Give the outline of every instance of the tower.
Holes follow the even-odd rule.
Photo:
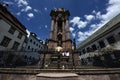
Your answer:
[[[48,42],[48,49],[50,49],[54,50],[58,47],[60,47],[64,50],[71,50],[72,48],[72,42],[70,38],[69,23],[69,18],[70,14],[68,10],[64,10],[63,8],[59,8],[55,10],[52,10],[50,14],[50,15],[52,19],[51,20],[51,25],[50,34],[50,38]]]

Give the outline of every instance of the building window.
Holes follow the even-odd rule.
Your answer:
[[[32,44],[35,44],[35,40],[34,43]]]
[[[30,48],[30,46],[28,46],[28,51]]]
[[[19,32],[18,37],[20,40],[22,38],[22,34],[23,33]]]
[[[115,38],[112,36],[111,36],[107,38],[108,43],[111,44],[116,42]]]
[[[37,51],[37,49],[34,50]]]
[[[7,47],[9,43],[11,40],[11,39],[5,36],[4,37],[0,44],[1,45],[5,47]]]
[[[97,50],[97,48],[95,44],[93,45],[92,46],[93,51]]]
[[[87,53],[86,52],[85,49],[82,50],[83,54]]]
[[[32,52],[34,50],[32,47]]]
[[[100,40],[102,41],[99,41],[99,44],[101,48],[105,47],[105,45],[104,41]]]
[[[14,33],[16,29],[15,28],[11,26],[11,27],[8,32],[12,34],[14,34]]]
[[[26,37],[25,36],[24,42],[27,43],[28,42],[28,38]]]
[[[90,47],[87,47],[87,52],[91,52],[91,51]]]
[[[12,49],[17,50],[20,44],[21,43],[19,43],[15,41],[13,45]]]
[[[38,46],[38,43],[35,45]]]
[[[32,39],[30,39],[30,42],[32,42]]]

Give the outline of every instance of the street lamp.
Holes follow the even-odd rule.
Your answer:
[[[58,52],[58,61],[57,59],[58,65],[57,64],[59,70],[60,66],[60,52],[62,49],[62,47],[61,46],[57,46],[56,49]]]
[[[62,49],[62,47],[61,46],[57,46],[56,49],[59,53]]]

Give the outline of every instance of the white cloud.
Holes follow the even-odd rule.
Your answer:
[[[73,27],[71,27],[70,28],[71,33],[74,29],[75,28],[72,28],[76,26],[74,25],[76,25],[78,29],[85,28],[90,21],[94,18],[96,17],[92,15],[85,15],[86,20],[84,21],[82,21],[80,17],[74,17],[71,21],[70,19],[70,24],[71,22],[73,24]],[[78,37],[77,41],[80,42],[86,39],[91,33],[86,31],[86,32],[77,31],[73,33],[72,34],[72,35],[75,39],[76,33]]]
[[[26,6],[25,8],[21,9],[21,12],[26,12],[33,9],[32,8],[31,6]]]
[[[75,32],[72,32],[76,29],[72,27],[69,27],[71,33],[73,38],[75,38],[76,34],[76,30]]]
[[[84,41],[84,40],[94,33],[94,29],[93,31],[92,29],[84,32],[80,31],[77,33],[78,37],[77,41],[80,42]]]
[[[96,24],[93,24],[89,27],[93,28],[96,28]]]
[[[81,42],[82,41],[84,40],[89,36],[87,35],[83,32],[79,31],[77,35],[78,35],[78,37],[77,41]]]
[[[54,11],[55,10],[58,8],[54,7]]]
[[[86,26],[88,22],[86,21],[79,21],[78,25],[77,23],[79,29],[86,27]]]
[[[15,14],[19,16],[21,13],[22,12],[19,12]]]
[[[31,18],[27,18],[28,22],[30,19]]]
[[[45,7],[44,10],[47,11],[49,9]]]
[[[96,14],[96,11],[94,10],[91,12],[94,14]]]
[[[32,9],[32,7],[30,6],[26,6],[25,10],[27,13],[27,11]]]
[[[27,0],[16,0],[18,3],[17,2],[18,6],[19,7],[24,5],[25,6],[29,5],[28,4]]]
[[[35,13],[36,12],[40,12],[36,9],[33,9]]]
[[[99,11],[97,12],[96,13],[96,18],[98,19],[102,19],[101,16],[101,12]]]
[[[97,24],[92,24],[91,27],[93,27],[93,25],[97,25],[95,26],[97,27],[94,26],[94,29],[92,28],[94,31],[95,32],[96,31],[104,25],[110,20],[118,14],[120,13],[120,9],[119,11],[120,6],[119,3],[120,5],[120,0],[109,0],[108,4],[109,4],[107,8],[106,9],[106,13],[105,14],[101,14],[101,13],[99,10],[98,12],[94,11],[96,14],[96,19],[99,19],[101,21]]]
[[[83,35],[84,33],[80,31],[79,30],[78,35]]]
[[[85,15],[85,18],[89,21],[90,21],[95,18],[94,15]]]
[[[90,25],[89,30],[85,31],[84,32],[80,31],[77,33],[78,37],[77,41],[80,42],[82,42],[83,41],[95,32],[100,28],[101,28],[101,25],[102,27],[105,23],[105,21],[103,25],[103,23],[104,22],[97,24],[91,24],[91,27]]]
[[[81,17],[76,16],[78,17],[74,17],[71,21],[70,19],[70,23],[74,24],[73,25],[74,28],[75,26],[76,24],[79,29],[84,28],[87,24],[89,22],[85,21],[83,21],[79,18]]]
[[[24,12],[25,10],[26,9],[21,9],[21,12]]]
[[[106,22],[105,23],[109,21],[110,20],[119,13],[120,13],[120,8],[119,10],[120,6],[119,3],[120,5],[120,0],[109,0],[108,5],[108,7],[106,9],[106,13],[105,14],[101,14],[101,12],[100,11],[96,12],[94,9],[93,12],[94,13],[96,14],[96,18],[101,20],[102,23]]]
[[[85,15],[83,16],[87,19],[84,21],[82,21],[80,17],[77,16],[75,17],[71,20],[70,19],[70,23],[74,24],[71,26],[75,27],[77,25],[78,28],[80,29],[86,27],[89,22],[96,17],[93,15]]]
[[[33,9],[33,11],[37,13],[41,13],[41,11],[37,9]]]
[[[49,26],[45,25],[45,29],[46,28]]]
[[[99,11],[97,13],[94,9],[92,12],[95,16],[96,21],[97,20],[101,20],[100,21],[99,23],[91,24],[91,25],[88,31],[84,31],[84,32],[79,31],[77,34],[78,34],[78,38],[77,41],[81,42],[87,38],[99,29],[104,25],[115,16],[120,13],[120,9],[119,11],[120,5],[120,0],[109,0],[108,5],[107,9],[106,7],[106,12],[107,13],[103,14]],[[88,18],[87,17],[89,16],[86,16],[87,21],[88,20],[91,20],[92,18],[92,16]]]
[[[20,15],[22,11],[23,12],[26,12],[33,9],[32,8],[30,5],[29,7],[28,0],[15,0],[15,2],[17,2],[18,7],[21,7],[20,10],[21,8],[20,12],[19,12],[15,14]],[[34,15],[35,14],[31,13],[26,14],[30,17],[34,17]],[[29,21],[29,18],[28,19]]]
[[[33,16],[34,18],[34,14],[32,13],[28,13],[28,15],[27,13],[28,17],[32,18]]]
[[[15,4],[13,2],[3,1],[3,3],[10,5]]]
[[[71,21],[70,19],[70,23],[73,23],[73,28],[78,22],[79,24],[80,18],[81,17],[76,16],[78,17],[74,17]]]
[[[28,33],[27,37],[31,36],[30,35],[30,31],[27,29],[26,28],[27,35]]]
[[[72,27],[70,27],[70,32],[73,32],[74,30],[74,28]]]
[[[72,33],[72,37],[75,38],[76,34],[77,33]]]
[[[108,2],[109,5],[106,10],[107,12],[107,13],[102,15],[102,19],[106,21],[110,20],[111,19],[119,13],[120,13],[120,0],[109,0],[109,4]]]
[[[113,4],[111,5],[115,4],[119,5],[120,1],[120,0],[109,0],[109,4]]]
[[[40,29],[41,29],[41,27],[37,27]]]

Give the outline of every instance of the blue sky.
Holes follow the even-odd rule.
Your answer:
[[[87,38],[92,34],[106,23],[115,16],[120,13],[120,0],[0,0],[1,3],[7,3],[9,4],[8,9],[13,15],[17,17],[24,26],[30,31],[36,33],[38,37],[42,40],[49,39],[49,34],[51,22],[51,18],[49,15],[50,11],[53,9],[59,8],[63,8],[70,11],[71,16],[69,18],[69,24],[71,33],[71,37],[72,39],[75,38],[77,42],[77,45],[81,43],[81,42]]]

